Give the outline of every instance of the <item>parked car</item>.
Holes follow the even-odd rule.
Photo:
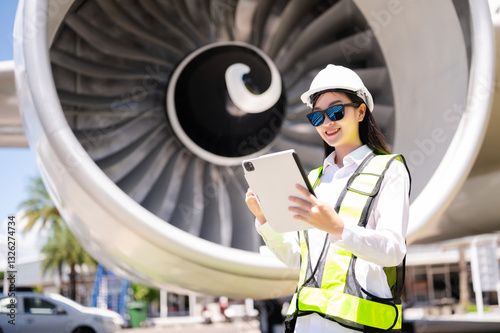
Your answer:
[[[67,298],[57,294],[41,294],[29,292],[16,292],[15,298],[3,296],[0,301],[0,333],[92,333],[110,333],[118,331],[123,327],[125,323],[123,319],[118,313],[106,309],[102,309],[83,306]]]

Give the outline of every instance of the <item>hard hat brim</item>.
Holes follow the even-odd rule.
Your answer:
[[[342,86],[337,86],[333,87],[329,86],[327,87],[317,87],[313,89],[310,89],[302,94],[300,98],[303,103],[312,108],[313,107],[311,99],[314,95],[321,92],[325,92],[339,90],[345,90],[349,91],[353,93],[362,99],[365,103],[370,111],[373,111],[373,100],[371,95],[365,87],[357,90],[352,89],[352,87]]]

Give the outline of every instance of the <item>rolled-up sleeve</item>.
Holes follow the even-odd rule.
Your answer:
[[[271,227],[269,223],[265,223],[262,225],[255,221],[257,232],[261,235],[267,246],[276,256],[279,259],[286,265],[291,268],[299,268],[300,262],[300,248],[298,240],[298,233],[296,232],[278,233]]]
[[[331,237],[331,241],[351,252],[358,257],[362,259],[385,267],[396,266],[402,261],[406,253],[406,243],[405,241],[409,216],[409,196],[410,180],[404,164],[396,160],[391,164],[384,177],[380,191],[375,200],[372,211],[370,214],[366,228],[351,224],[345,224],[341,239]]]

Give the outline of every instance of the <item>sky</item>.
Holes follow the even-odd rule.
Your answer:
[[[0,208],[0,220],[4,220],[9,214],[17,213],[19,209],[19,204],[28,198],[27,186],[30,178],[39,175],[39,171],[35,161],[35,157],[32,151],[28,148],[0,148],[0,183],[1,187],[0,194],[1,201]],[[0,61],[13,60],[13,53],[12,38],[15,14],[18,0],[5,0],[0,3]]]
[[[19,204],[29,198],[29,194],[27,189],[30,178],[38,176],[40,173],[35,161],[35,154],[28,148],[0,148],[0,222],[0,229],[0,235],[5,235],[6,231],[6,222],[9,215],[19,213]],[[18,0],[2,0],[0,3],[0,61],[13,60],[13,51],[12,38],[14,23]],[[19,250],[23,255],[30,256],[34,254],[32,245],[37,245],[36,236],[36,230],[30,233],[25,235],[20,234],[20,227],[18,227],[18,244],[23,246]],[[0,239],[0,244],[3,244],[4,239]],[[0,268],[2,259],[0,257]],[[1,253],[5,249],[0,249]]]

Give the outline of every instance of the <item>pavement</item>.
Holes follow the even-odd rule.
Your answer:
[[[243,321],[243,319],[231,322],[217,322],[209,324],[201,322],[187,322],[171,323],[163,325],[156,325],[151,327],[139,328],[129,328],[118,331],[117,333],[169,333],[174,332],[181,333],[201,333],[199,332],[208,333],[261,333],[261,332],[258,320]]]

